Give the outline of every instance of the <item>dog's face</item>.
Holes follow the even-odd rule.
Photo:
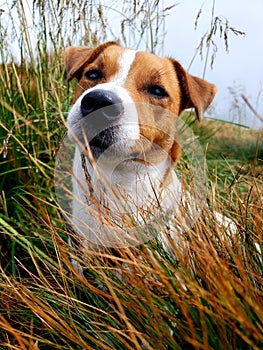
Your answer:
[[[215,86],[199,78],[189,75],[178,62],[172,59],[158,57],[150,53],[140,52],[122,47],[114,42],[108,42],[93,49],[85,47],[69,47],[66,51],[66,67],[69,80],[77,78],[78,82],[71,111],[68,118],[68,125],[71,132],[80,140],[88,139],[94,158],[98,158],[106,149],[111,149],[110,155],[130,156],[135,159],[142,159],[141,152],[152,162],[160,161],[160,149],[169,154],[175,163],[179,156],[179,148],[175,140],[175,129],[176,119],[183,109],[194,107],[196,111],[197,117],[201,119],[204,111],[211,102],[216,92]]]

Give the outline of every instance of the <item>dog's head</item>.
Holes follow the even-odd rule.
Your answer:
[[[68,47],[66,51],[66,68],[69,81],[75,77],[78,82],[73,102],[73,106],[69,114],[68,121],[69,130],[80,140],[88,139],[94,158],[98,157],[107,149],[111,149],[110,154],[133,157],[135,159],[142,159],[142,152],[150,161],[159,162],[160,149],[169,154],[175,163],[179,156],[179,148],[175,140],[175,129],[176,119],[183,110],[189,108],[194,108],[198,119],[202,119],[203,113],[213,99],[216,92],[216,87],[204,80],[188,74],[180,64],[173,59],[159,57],[154,54],[132,50],[121,46],[114,42],[108,42],[95,48],[81,47]]]

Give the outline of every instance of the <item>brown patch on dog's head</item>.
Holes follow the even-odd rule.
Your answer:
[[[216,87],[212,84],[202,79],[193,76],[187,73],[181,65],[176,60],[160,57],[149,53],[141,52],[137,52],[136,58],[131,67],[127,78],[124,87],[128,90],[130,95],[137,106],[139,118],[140,132],[143,137],[151,142],[150,144],[157,145],[163,150],[170,153],[172,159],[176,163],[180,155],[180,148],[178,144],[175,140],[175,132],[176,119],[184,109],[195,107],[197,118],[201,121],[203,113],[212,101],[216,91]],[[164,91],[158,96],[150,92],[156,87]],[[148,153],[153,155],[151,158],[159,161],[155,151],[150,150]],[[147,146],[144,145],[143,149],[147,151]],[[157,106],[151,108],[148,106]]]
[[[65,55],[65,62],[67,74],[67,80],[69,81],[75,78],[80,79],[84,68],[86,64],[90,61],[92,61],[109,46],[114,45],[118,45],[118,42],[107,42],[95,48],[71,46],[66,48]]]
[[[122,47],[116,42],[107,42],[95,48],[82,47],[78,47],[72,46],[67,48],[65,54],[65,59],[66,69],[68,76],[68,81],[69,81],[75,78],[78,80],[78,84],[76,88],[73,103],[75,103],[79,96],[85,91],[93,87],[98,84],[106,83],[110,78],[110,77],[116,73],[119,68],[118,65],[118,57],[120,53],[126,49]],[[86,73],[91,70],[98,70],[102,73],[100,79],[92,81],[86,78]]]

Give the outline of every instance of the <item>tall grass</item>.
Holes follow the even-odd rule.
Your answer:
[[[108,252],[99,254],[91,250],[86,252],[85,260],[79,252],[68,246],[67,238],[74,236],[57,207],[53,177],[56,154],[65,131],[64,123],[72,95],[72,87],[67,86],[61,50],[70,43],[95,44],[111,36],[108,9],[91,2],[69,1],[36,1],[30,10],[33,20],[26,13],[26,6],[21,0],[13,4],[12,15],[7,11],[0,15],[0,52],[2,64],[0,71],[0,136],[1,140],[0,171],[0,345],[2,349],[261,349],[263,345],[263,309],[262,280],[263,262],[255,243],[262,245],[263,221],[262,132],[255,132],[219,122],[207,123],[197,126],[191,116],[185,115],[187,123],[193,127],[207,156],[208,170],[208,202],[210,207],[230,216],[237,225],[237,233],[229,238],[226,231],[216,222],[212,211],[205,208],[201,217],[185,236],[179,237],[180,249],[175,245],[177,259],[166,252],[157,240],[131,250],[124,250],[115,257]],[[117,0],[110,5],[120,11],[119,38],[133,45],[132,22],[139,12],[140,28],[148,50],[159,49],[162,26],[159,22],[165,14],[159,2],[143,2],[140,6],[135,2],[121,5]],[[70,260],[71,255],[85,267],[85,276],[79,275],[72,267]],[[183,157],[178,168],[185,179],[189,177],[187,160]]]

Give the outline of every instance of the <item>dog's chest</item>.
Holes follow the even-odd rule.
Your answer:
[[[82,206],[91,205],[93,200],[113,211],[137,212],[137,218],[141,211],[158,211],[165,210],[171,206],[175,199],[180,197],[181,189],[181,185],[175,172],[170,173],[167,180],[166,173],[169,168],[169,159],[165,159],[159,164],[152,166],[148,166],[141,162],[126,160],[113,166],[113,163],[109,161],[99,165],[94,162],[93,167],[87,158],[82,156],[77,147],[75,154],[73,172],[74,172],[73,181],[73,199],[76,203],[80,197]]]

